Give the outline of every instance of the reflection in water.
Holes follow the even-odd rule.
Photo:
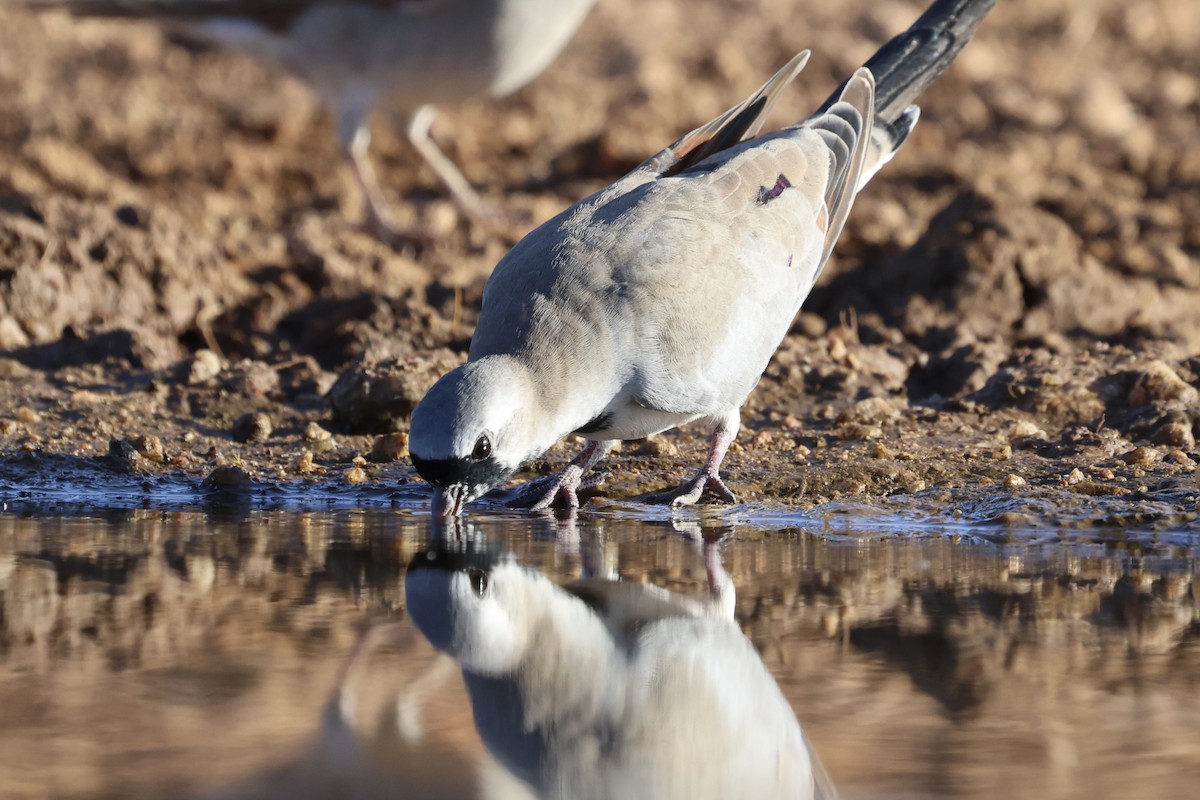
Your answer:
[[[494,759],[477,731],[458,663],[434,649],[413,624],[405,603],[406,565],[429,549],[428,517],[401,510],[336,514],[257,513],[236,517],[139,511],[87,518],[30,518],[0,514],[0,798],[121,798],[530,797],[530,790]],[[911,530],[858,534],[842,519],[835,533],[728,525],[722,561],[737,588],[735,615],[845,798],[902,797],[1006,798],[1193,797],[1200,764],[1200,613],[1196,591],[1200,540],[1185,532],[1040,532],[1036,543],[954,537]],[[446,534],[474,551],[502,550],[547,575],[548,592],[585,574],[662,587],[677,595],[704,599],[710,576],[694,545],[670,524],[585,514],[572,521],[520,515],[472,515],[471,529]]]
[[[406,580],[408,613],[430,642],[459,661],[479,732],[490,753],[544,798],[806,798],[832,796],[829,791],[814,792],[814,769],[804,737],[792,709],[733,618],[734,589],[720,561],[717,543],[703,546],[712,596],[706,604],[649,585],[593,578],[560,586],[508,556],[484,549],[436,547],[418,555],[409,566]]]

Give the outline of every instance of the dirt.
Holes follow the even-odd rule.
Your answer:
[[[5,494],[77,480],[90,487],[136,478],[151,491],[177,482],[217,492],[248,486],[331,496],[415,486],[403,435],[412,405],[435,378],[465,356],[487,274],[498,259],[529,229],[740,99],[798,49],[812,47],[813,61],[776,112],[779,124],[801,115],[921,9],[911,2],[820,4],[766,0],[699,5],[659,0],[603,0],[565,54],[542,76],[513,97],[446,110],[433,131],[488,201],[528,222],[490,229],[461,220],[383,111],[374,122],[374,159],[398,209],[442,232],[432,243],[395,249],[358,230],[351,181],[342,167],[329,119],[302,85],[245,56],[181,43],[151,23],[79,21],[55,14],[0,13],[0,472]],[[731,487],[744,499],[808,508],[830,503],[913,509],[1011,523],[1195,525],[1200,403],[1200,6],[1185,0],[1134,3],[1009,0],[998,7],[952,69],[927,92],[915,136],[859,199],[827,271],[744,411],[744,429],[724,465]],[[618,503],[675,482],[703,455],[703,435],[685,431],[623,446],[596,503]],[[578,444],[568,441],[530,467],[535,474],[558,466]]]

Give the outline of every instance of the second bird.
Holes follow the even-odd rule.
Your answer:
[[[409,139],[466,214],[480,220],[491,213],[455,165],[429,136],[436,105],[457,103],[479,95],[504,96],[536,77],[558,54],[587,15],[595,0],[14,0],[10,4],[38,9],[61,8],[79,15],[153,17],[181,27],[191,36],[232,47],[276,64],[309,83],[335,116],[339,140],[352,164],[367,203],[366,227],[377,233],[404,236],[421,232],[401,230],[395,225],[369,157],[368,114],[383,97],[406,117]]]
[[[767,112],[808,59],[807,51],[797,56],[750,98],[653,157],[620,180],[570,208],[529,234],[499,263],[488,282],[468,362],[442,377],[413,411],[409,449],[418,473],[435,487],[434,514],[453,515],[571,432],[587,438],[585,450],[556,476],[531,483],[512,504],[543,509],[558,500],[576,507],[576,489],[616,440],[636,439],[700,419],[713,428],[709,455],[696,475],[678,488],[647,499],[675,505],[694,504],[707,491],[730,503],[735,498],[719,476],[719,466],[740,425],[740,411],[829,257],[858,191],[900,146],[918,121],[914,100],[952,62],[996,0],[937,0],[908,30],[884,46],[808,120],[758,137]]]

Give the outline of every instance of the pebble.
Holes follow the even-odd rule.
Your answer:
[[[193,355],[188,367],[186,383],[192,385],[202,384],[212,380],[220,373],[222,367],[220,358],[216,353],[208,349],[200,349]]]
[[[1196,442],[1191,426],[1179,421],[1172,421],[1160,427],[1156,432],[1154,438],[1156,443],[1170,447],[1176,448],[1193,449]]]
[[[408,455],[408,434],[403,432],[396,432],[377,436],[367,457],[369,461],[376,463],[386,463],[398,461]]]
[[[1070,486],[1078,484],[1084,481],[1085,479],[1084,473],[1078,468],[1074,468],[1068,475],[1064,476],[1063,481],[1064,484]]]
[[[267,414],[260,412],[256,413],[247,413],[241,416],[234,425],[231,431],[232,438],[236,441],[241,443],[254,442],[262,442],[269,438],[273,429],[272,422]]]
[[[296,459],[295,468],[299,474],[306,475],[316,473],[323,473],[325,468],[314,464],[314,455],[312,451],[305,451]]]
[[[1200,397],[1196,389],[1183,380],[1173,368],[1161,360],[1154,360],[1148,364],[1135,381],[1128,397],[1128,404],[1132,407],[1142,406],[1153,402],[1177,400],[1188,406],[1195,405]]]
[[[1022,420],[1017,422],[1013,425],[1010,433],[1012,438],[1023,438],[1032,437],[1046,439],[1046,432],[1035,424],[1027,420]]]
[[[1009,474],[1005,480],[1005,485],[1011,487],[1017,487],[1026,485],[1027,481],[1021,476],[1014,474]]]
[[[16,421],[26,424],[32,424],[40,421],[41,417],[36,411],[26,406],[21,406],[16,410],[15,415]]]
[[[314,421],[310,421],[305,428],[303,436],[305,440],[311,442],[326,441],[332,439],[332,434]]]
[[[140,454],[131,443],[123,439],[112,439],[109,443],[108,452],[106,458],[109,465],[116,470],[122,472],[134,472],[141,466],[142,458]]]
[[[202,486],[215,489],[244,487],[250,484],[252,479],[244,469],[236,465],[227,464],[214,468],[204,480]]]
[[[132,445],[140,455],[148,460],[160,463],[165,462],[165,454],[161,440],[158,436],[152,435],[141,435],[132,440]]]
[[[358,465],[346,470],[343,474],[346,481],[352,484],[358,484],[367,481],[368,477],[366,472]]]
[[[1142,466],[1152,464],[1160,460],[1161,455],[1156,449],[1147,447],[1137,447],[1123,455],[1122,458],[1127,464]]]

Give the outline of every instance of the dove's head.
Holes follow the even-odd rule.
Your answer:
[[[464,504],[479,497],[504,481],[530,456],[528,420],[534,408],[533,389],[527,370],[511,357],[493,356],[461,365],[438,380],[414,410],[411,422],[409,448],[412,461],[419,474],[436,488],[432,511],[439,516],[456,516]]]
[[[547,582],[541,576],[517,564],[512,558],[498,553],[449,551],[444,549],[434,549],[414,556],[405,577],[406,607],[413,622],[435,647],[457,659],[465,669],[480,675],[503,675],[517,668],[528,651],[535,616],[541,604],[535,601],[536,581]]]

